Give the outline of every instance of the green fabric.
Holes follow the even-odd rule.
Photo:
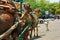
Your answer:
[[[19,40],[23,40],[22,36],[17,39]]]
[[[23,0],[15,0],[13,1],[19,2],[23,2]]]

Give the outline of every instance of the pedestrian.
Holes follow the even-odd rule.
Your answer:
[[[49,23],[48,19],[45,23],[47,30],[48,32],[49,30],[48,25]]]

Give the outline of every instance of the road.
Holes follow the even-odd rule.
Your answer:
[[[39,31],[40,32],[38,32],[40,37],[35,38],[32,40],[60,40],[60,20],[57,19],[53,21],[49,21],[48,27],[49,29],[49,31],[46,30],[46,25],[44,24],[38,24],[39,28],[38,27]]]

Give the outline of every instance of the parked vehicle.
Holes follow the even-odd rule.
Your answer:
[[[52,15],[41,15],[40,18],[43,19],[54,18],[54,16]]]
[[[41,24],[45,23],[44,22],[44,20],[43,19],[39,19],[38,23],[39,22]]]

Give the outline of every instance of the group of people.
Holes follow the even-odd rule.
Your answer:
[[[22,36],[23,40],[26,40],[28,36],[30,30],[31,31],[30,36],[31,39],[30,40],[32,40],[32,32],[34,30],[34,33],[36,32],[38,37],[38,28],[37,25],[38,25],[38,20],[40,15],[40,9],[37,8],[38,9],[32,10],[32,8],[31,8],[29,3],[23,3],[23,8],[22,9],[23,9],[22,14],[18,14],[18,21],[22,21],[20,23],[21,24],[21,28],[19,27],[16,28],[17,29],[12,32],[13,35],[13,40],[18,40],[18,37],[20,33],[19,33],[21,28],[23,29],[21,31],[23,31],[24,29],[29,22],[29,21],[31,21],[33,18],[35,21],[34,21],[34,24],[32,25],[33,26],[28,28],[28,30],[25,32],[25,34]],[[8,0],[2,0],[2,2],[0,2],[1,5],[3,1],[4,5],[7,5],[8,4]],[[13,16],[11,16],[12,14],[7,14],[6,12],[5,14],[7,14],[6,16],[7,16],[6,18],[8,19],[8,16],[10,17],[13,17]],[[12,6],[8,5],[8,6],[10,6],[8,11],[10,12],[12,11]],[[14,14],[15,12],[13,13],[13,15],[16,15]],[[36,31],[35,31],[35,28],[36,28]],[[34,34],[34,36],[36,35]],[[7,38],[6,40],[8,40]],[[3,14],[3,13],[0,13]],[[6,20],[6,19],[3,19]],[[11,34],[8,34],[11,35]],[[7,15],[9,15],[7,16]],[[12,20],[12,18],[11,19]],[[5,23],[7,23],[5,22]],[[11,26],[11,25],[9,24]],[[6,26],[6,27],[8,27]],[[19,3],[18,3],[19,4]],[[16,7],[17,8],[17,7]],[[4,15],[3,15],[4,16]],[[4,17],[3,17],[4,18]],[[1,19],[1,18],[0,19]],[[10,19],[10,18],[9,18]],[[15,19],[14,20],[15,20]],[[3,21],[3,20],[2,21]],[[9,21],[9,20],[8,20]],[[11,21],[10,21],[11,22]],[[5,26],[4,26],[5,27]],[[17,30],[17,31],[16,31]],[[4,39],[5,40],[5,39]]]

